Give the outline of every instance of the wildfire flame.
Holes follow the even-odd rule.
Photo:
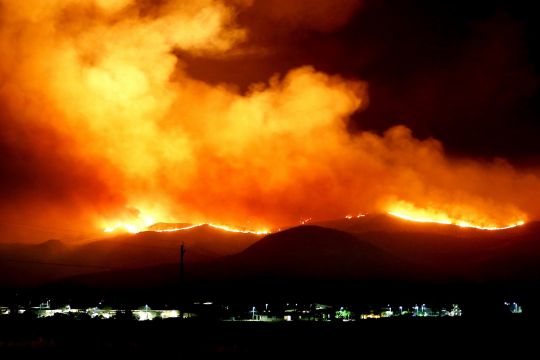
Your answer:
[[[467,218],[463,217],[453,217],[449,214],[440,210],[418,208],[411,204],[403,202],[401,202],[392,206],[388,214],[405,220],[417,222],[442,224],[449,225],[454,225],[465,228],[474,228],[482,230],[491,230],[489,231],[508,229],[523,225],[525,224],[525,219],[521,218],[503,223],[498,223],[491,219],[487,219],[477,216],[474,214],[468,214]]]
[[[240,229],[225,225],[220,225],[208,223],[199,223],[201,224],[192,225],[184,227],[160,230],[152,230],[150,231],[163,232],[172,232],[192,229],[195,228],[206,225],[211,227],[217,229],[229,232],[262,235],[270,234],[272,232],[266,229],[254,230]]]
[[[217,229],[229,232],[250,234],[261,235],[266,235],[271,233],[271,231],[267,229],[250,230],[246,229],[235,228],[230,226],[208,223],[202,223],[181,227],[166,229],[150,229],[151,225],[156,223],[153,221],[147,221],[145,220],[144,224],[126,223],[116,223],[115,225],[104,228],[104,232],[109,233],[117,231],[127,232],[133,234],[134,234],[146,231],[161,232],[173,232],[187,230],[199,227],[206,225],[211,227]]]
[[[134,234],[144,231],[150,226],[156,223],[153,217],[147,216],[143,216],[142,219],[139,219],[135,222],[125,223],[127,222],[118,222],[111,226],[105,227],[104,232],[109,233],[118,231],[122,231]]]

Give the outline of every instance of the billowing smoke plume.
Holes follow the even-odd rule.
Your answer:
[[[19,1],[1,0],[0,56],[1,153],[4,178],[1,182],[2,211],[15,219],[30,218],[43,225],[93,230],[118,221],[142,221],[147,215],[156,221],[213,222],[255,228],[293,224],[304,218],[330,218],[349,214],[395,210],[426,211],[480,224],[501,226],[540,215],[538,198],[540,182],[535,175],[520,173],[503,161],[484,163],[446,158],[441,144],[434,140],[417,141],[406,127],[397,126],[380,135],[368,132],[351,135],[347,130],[347,118],[368,106],[368,86],[365,82],[324,74],[307,65],[253,85],[244,94],[230,84],[212,85],[188,76],[179,53],[208,57],[242,56],[235,52],[239,46],[249,46],[251,28],[242,28],[234,21],[238,12],[251,6],[269,10],[276,19],[319,31],[328,31],[343,24],[361,3],[344,0],[340,12],[330,17],[320,15],[333,10],[335,1],[302,2],[199,0],[165,1],[105,0]]]

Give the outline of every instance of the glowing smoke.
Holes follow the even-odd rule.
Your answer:
[[[49,160],[59,157],[72,167],[60,169],[67,174],[84,172],[73,180],[41,181],[45,184],[63,184],[52,192],[49,185],[29,198],[23,190],[12,199],[23,211],[36,217],[45,212],[61,223],[62,216],[80,217],[77,227],[90,219],[94,227],[103,227],[124,219],[141,219],[149,216],[159,221],[213,222],[257,228],[293,223],[304,217],[323,218],[340,217],[348,213],[390,211],[399,205],[441,212],[459,220],[501,227],[540,214],[538,198],[540,183],[535,175],[520,173],[504,162],[485,163],[447,158],[437,140],[416,140],[407,128],[398,126],[381,135],[366,132],[352,136],[346,129],[347,117],[368,105],[366,83],[321,73],[308,65],[275,76],[264,84],[255,84],[244,94],[228,84],[214,86],[189,77],[176,50],[201,56],[226,56],[241,44],[249,44],[250,29],[241,28],[234,22],[237,11],[248,6],[262,6],[250,1],[185,0],[160,2],[156,6],[144,1],[63,0],[52,3],[39,0],[1,1],[0,47],[2,51],[0,99],[7,115],[1,126],[12,130],[3,140],[12,149],[30,149],[31,158],[44,153],[41,168],[51,166]],[[359,3],[346,0],[348,10],[329,23],[321,20],[330,2],[320,1],[306,21],[297,3],[287,11],[287,2],[273,1],[280,6],[274,16],[325,32],[343,23]],[[27,128],[43,131],[38,139]],[[49,170],[42,170],[42,177],[52,176]],[[53,139],[54,146],[42,139]]]

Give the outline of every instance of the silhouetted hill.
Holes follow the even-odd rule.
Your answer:
[[[530,281],[535,282],[540,281],[540,222],[534,222],[525,225],[510,232],[505,234],[498,234],[498,236],[504,236],[505,241],[501,241],[502,244],[488,257],[482,259],[481,264],[482,274],[484,278],[495,278],[510,281]]]
[[[341,231],[315,226],[302,226],[269,235],[238,254],[226,258],[218,262],[214,269],[216,275],[231,272],[239,276],[255,277],[260,276],[272,276],[306,278],[375,278],[386,277],[397,272],[401,273],[407,269],[411,270],[410,265],[398,258],[387,253],[379,248],[352,235]]]
[[[535,274],[540,267],[538,237],[540,226],[536,222],[519,228],[500,231],[482,231],[464,228],[466,236],[456,236],[462,232],[451,227],[445,232],[444,225],[433,227],[406,227],[406,223],[400,221],[385,228],[379,224],[367,226],[368,232],[356,226],[356,234],[318,226],[301,226],[266,236],[239,253],[202,263],[186,264],[185,285],[194,294],[217,294],[233,296],[255,296],[259,294],[340,294],[360,294],[372,297],[390,293],[401,296],[408,294],[444,294],[450,297],[465,292],[473,293],[472,298],[478,298],[482,292],[501,288],[508,289],[508,279],[520,285],[534,278],[524,275]],[[176,263],[131,270],[116,270],[103,273],[78,276],[69,280],[69,285],[80,284],[89,287],[99,287],[113,289],[155,288],[162,287],[178,290],[179,269]],[[381,218],[385,221],[393,221],[388,218]]]
[[[37,244],[0,244],[0,283],[0,287],[4,287],[31,286],[73,275],[88,272],[102,271],[106,269],[87,268],[79,266],[66,266],[65,261],[71,252],[71,247],[58,240],[51,240]]]
[[[184,242],[187,252],[185,258],[186,264],[209,261],[241,251],[262,237],[261,235],[229,232],[203,225],[191,229],[172,232],[146,232],[135,234],[124,234],[104,239],[95,240],[84,244],[70,245],[57,240],[51,240],[38,244],[0,244],[0,269],[3,275],[0,279],[0,286],[33,286],[75,275],[115,270],[150,267],[166,263],[179,263],[180,244]]]
[[[493,231],[462,227],[461,226],[433,223],[408,221],[388,214],[368,214],[361,217],[344,218],[317,222],[312,225],[320,226],[335,229],[351,233],[380,232],[393,233],[415,233],[438,234],[460,238],[493,239],[495,237],[507,237],[515,233],[522,233],[525,228],[529,228],[532,224],[527,224],[523,226],[503,230]]]
[[[205,225],[201,225],[190,229],[170,232],[157,232],[149,231],[136,234],[125,234],[104,240],[95,241],[81,246],[75,255],[80,257],[80,261],[91,261],[98,264],[119,267],[142,267],[164,263],[179,262],[180,243],[184,243],[187,252],[185,258],[186,263],[207,261],[239,252],[255,242],[263,236],[246,233],[238,233],[225,231]]]
[[[357,237],[380,248],[388,253],[412,263],[420,265],[425,273],[433,273],[437,276],[444,274],[445,278],[464,279],[479,281],[495,278],[499,275],[506,277],[536,274],[540,268],[540,222],[532,222],[515,228],[493,231],[440,224],[413,222],[386,215],[367,215],[364,217],[320,222],[320,226],[348,231]]]
[[[466,290],[476,293],[489,289],[509,288],[513,284],[530,286],[540,279],[540,223],[532,223],[512,229],[497,231],[483,231],[446,225],[414,223],[387,216],[366,217],[352,223],[346,219],[325,223],[326,226],[349,227],[350,232],[319,226],[300,226],[262,237],[247,234],[226,232],[205,226],[179,232],[159,233],[152,232],[119,236],[79,246],[74,250],[57,243],[41,244],[44,250],[36,253],[58,252],[70,256],[71,262],[79,257],[101,267],[73,273],[57,284],[103,289],[179,289],[178,245],[185,240],[187,251],[186,257],[185,286],[194,294],[248,294],[252,296],[257,293],[323,293],[330,294],[362,292],[363,296],[393,292],[393,294],[419,293],[428,294],[446,291],[446,297]]]
[[[238,254],[225,257],[211,262],[195,264],[186,267],[186,283],[195,293],[236,293],[270,291],[277,288],[287,292],[293,287],[298,291],[310,291],[314,288],[324,288],[326,283],[334,283],[337,287],[345,281],[399,281],[412,278],[418,273],[415,266],[389,254],[370,244],[342,231],[313,226],[301,226],[267,236]],[[161,286],[178,284],[179,269],[177,264],[125,271],[120,270],[97,274],[79,276],[68,281],[70,285],[81,284],[87,287],[106,287],[112,289],[128,289],[134,287],[151,288]]]
[[[170,246],[179,246],[180,241],[184,241],[186,245],[198,250],[207,252],[217,256],[223,256],[237,253],[243,250],[265,236],[249,233],[230,232],[215,228],[208,225],[202,225],[191,229],[173,232],[157,233],[144,233],[138,234],[142,240],[147,236],[151,236],[154,234],[160,235],[160,242],[170,241]]]

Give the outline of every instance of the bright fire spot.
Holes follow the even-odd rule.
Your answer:
[[[525,224],[525,220],[522,219],[504,224],[498,224],[486,221],[485,220],[476,222],[473,221],[450,217],[447,213],[428,209],[420,209],[410,205],[408,206],[395,206],[387,213],[393,216],[409,221],[429,223],[434,223],[450,225],[454,225],[466,228],[474,228],[484,230],[500,230],[512,228]]]
[[[145,216],[136,224],[134,223],[126,223],[120,222],[113,225],[105,228],[103,232],[110,233],[117,231],[123,231],[134,234],[139,232],[144,231],[150,226],[156,223],[153,217]]]
[[[346,215],[345,218],[348,219],[359,218],[367,216],[364,214],[359,214],[355,216],[351,215]]]

